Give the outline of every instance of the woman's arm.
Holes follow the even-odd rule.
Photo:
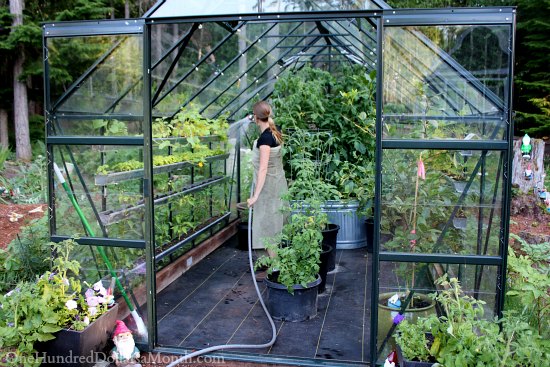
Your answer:
[[[268,145],[261,145],[259,148],[260,153],[259,162],[259,168],[257,176],[257,180],[253,196],[247,200],[248,207],[252,207],[257,200],[261,192],[264,185],[267,173],[267,170],[270,153],[271,147]]]

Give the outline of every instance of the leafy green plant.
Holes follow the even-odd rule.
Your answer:
[[[8,245],[6,250],[0,249],[0,293],[6,292],[10,289],[14,288],[18,282],[32,280],[50,268],[50,264],[49,259],[51,251],[49,242],[48,218],[45,214],[42,218],[31,221],[29,224],[23,227],[19,235],[12,241]]]
[[[375,84],[375,74],[367,72],[363,67],[344,67],[340,74],[336,76],[322,70],[305,67],[298,71],[281,77],[275,85],[272,98],[277,122],[283,128],[283,132],[289,136],[285,145],[288,153],[285,157],[287,161],[294,158],[297,153],[300,159],[310,159],[324,163],[321,178],[338,189],[337,200],[359,200],[360,211],[365,211],[373,196],[374,190],[374,132],[375,110],[374,100]],[[299,131],[323,132],[331,137],[324,143],[302,144],[304,134]],[[293,169],[286,169],[292,181],[301,168],[298,162]],[[300,154],[312,148],[312,155],[308,157]],[[301,138],[292,138],[297,132]],[[320,149],[322,155],[317,154]]]
[[[115,119],[111,120],[93,120],[92,125],[93,129],[99,130],[103,130],[103,135],[110,136],[128,136],[128,131],[127,124],[118,120]]]
[[[550,243],[545,243],[533,245],[527,243],[517,235],[511,233],[510,237],[513,238],[521,244],[521,249],[526,255],[517,254],[509,247],[508,256],[508,280],[507,304],[508,308],[526,314],[530,325],[538,331],[538,333],[546,339],[550,339],[550,298],[549,294],[550,286],[550,266],[548,260],[550,257]]]
[[[4,164],[5,162],[8,158],[11,153],[10,149],[2,147],[0,150],[0,171],[4,170]]]
[[[73,240],[67,240],[57,244],[52,244],[54,251],[57,255],[53,261],[52,271],[47,271],[35,281],[25,281],[18,284],[16,288],[0,297],[0,349],[16,355],[9,358],[16,361],[20,358],[29,358],[35,351],[35,343],[54,339],[54,333],[64,328],[84,329],[89,323],[106,311],[106,303],[91,303],[90,294],[85,297],[81,293],[81,283],[77,278],[80,268],[79,262],[75,260],[69,260],[71,251],[76,244]],[[36,366],[40,362],[38,358]]]
[[[31,163],[19,163],[19,173],[12,178],[6,179],[0,184],[12,193],[9,199],[15,203],[34,204],[47,202],[47,192],[46,157],[42,155],[38,155]]]
[[[257,267],[268,266],[268,273],[272,274],[275,269],[279,272],[277,280],[279,283],[285,285],[290,293],[293,293],[293,286],[299,284],[305,287],[307,284],[316,280],[319,270],[322,236],[322,229],[327,225],[327,219],[326,214],[317,211],[314,213],[306,207],[305,210],[295,213],[290,217],[288,222],[283,227],[282,233],[266,242],[266,249],[273,252],[274,257],[264,256],[260,257],[256,263]]]
[[[483,318],[484,308],[484,302],[464,294],[458,280],[454,278],[449,279],[446,274],[435,282],[444,289],[438,293],[431,295],[439,304],[444,313],[440,316],[434,315],[423,318],[417,318],[415,325],[406,320],[398,324],[396,340],[408,360],[419,359],[426,360],[431,357],[445,367],[474,366],[523,366],[532,365],[533,361],[547,363],[550,352],[548,340],[533,330],[525,320],[526,314],[510,311],[500,320],[491,321]]]

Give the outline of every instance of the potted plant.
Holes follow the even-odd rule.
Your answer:
[[[335,187],[321,177],[323,162],[313,157],[323,157],[322,150],[312,150],[302,148],[305,146],[311,146],[306,139],[299,139],[305,144],[291,144],[291,149],[300,149],[300,151],[295,151],[289,163],[291,167],[300,167],[290,184],[284,199],[291,203],[292,208],[291,212],[305,212],[312,216],[323,216],[323,220],[327,220],[321,231],[323,237],[322,244],[321,269],[320,273],[322,281],[319,287],[319,292],[325,291],[326,278],[326,274],[330,271],[334,270],[335,264],[337,237],[340,227],[338,224],[328,222],[328,217],[325,211],[324,203],[331,198],[340,195]],[[308,132],[301,131],[296,133],[292,138],[292,141],[296,142],[296,138],[304,134],[311,136]],[[318,134],[314,134],[315,138],[318,139]]]
[[[393,184],[391,189],[383,193],[383,202],[390,203],[382,208],[382,229],[389,239],[380,245],[385,251],[409,253],[432,253],[434,241],[441,232],[437,225],[445,219],[444,207],[440,208],[436,205],[425,205],[434,203],[438,201],[439,184],[437,172],[426,172],[423,160],[426,156],[426,152],[415,152],[408,155],[401,154],[393,156],[388,155],[392,162],[385,171],[385,179]],[[378,307],[379,320],[378,333],[378,340],[381,344],[385,340],[390,347],[394,347],[395,341],[391,335],[394,315],[404,307],[403,312],[404,317],[413,322],[418,318],[435,312],[435,304],[432,299],[416,290],[423,287],[427,281],[428,264],[406,263],[400,263],[395,271],[399,282],[399,287],[394,291],[379,294]],[[416,163],[416,170],[410,170],[411,161]],[[415,291],[413,297],[406,302],[411,291]],[[413,180],[414,184],[410,185],[412,175]]]
[[[65,357],[74,356],[78,361],[78,356],[87,357],[94,351],[99,351],[106,346],[108,338],[117,316],[117,309],[116,305],[109,310],[107,305],[113,298],[100,284],[96,284],[84,294],[81,293],[82,286],[79,280],[74,277],[79,274],[80,264],[76,261],[68,258],[75,241],[67,240],[57,244],[53,244],[53,248],[57,255],[53,262],[52,270],[45,273],[35,281],[20,282],[15,289],[0,297],[0,342],[1,358],[15,364],[25,361],[25,365],[40,365],[45,354],[36,354],[37,351],[44,352],[47,357],[58,355]],[[64,360],[64,365],[81,365],[71,363]]]
[[[411,364],[412,360],[429,362],[423,366],[430,366],[436,361],[438,365],[451,366],[511,366],[546,365],[549,355],[547,338],[528,322],[529,313],[524,310],[510,310],[505,313],[503,318],[498,321],[484,318],[484,308],[485,302],[465,294],[457,278],[449,278],[445,275],[435,282],[443,289],[437,294],[429,295],[441,306],[442,314],[439,316],[435,314],[420,318],[414,323],[404,320],[398,324],[396,340],[399,347],[397,354],[403,356],[399,366],[421,366],[418,362]]]
[[[338,78],[325,71],[305,67],[295,73],[284,76],[276,83],[272,99],[277,118],[284,131],[288,131],[286,163],[290,181],[295,179],[295,174],[301,170],[301,166],[291,164],[295,154],[309,150],[310,154],[318,161],[322,171],[319,177],[335,188],[336,194],[328,197],[324,207],[332,223],[343,226],[338,234],[338,248],[354,248],[366,246],[367,242],[363,216],[374,195],[374,122],[375,110],[374,106],[375,74],[366,72],[363,67],[344,67]],[[319,139],[314,143],[303,144],[303,139],[293,138],[300,131],[306,131],[300,135],[324,135],[330,138]]]
[[[267,289],[266,304],[273,318],[288,321],[301,321],[309,319],[315,316],[317,312],[317,302],[318,286],[321,282],[321,277],[319,276],[322,235],[321,230],[326,224],[326,215],[311,215],[305,212],[295,212],[284,226],[281,234],[266,242],[266,249],[272,251],[274,257],[262,256],[257,260],[256,267],[267,267],[268,276],[266,280]]]

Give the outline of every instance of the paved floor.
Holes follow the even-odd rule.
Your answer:
[[[198,349],[221,344],[260,344],[268,342],[271,337],[271,329],[256,295],[248,266],[247,252],[237,249],[234,241],[229,241],[182,276],[157,296],[157,312],[159,344],[165,346]],[[276,322],[278,337],[276,343],[270,348],[244,350],[248,352],[273,356],[298,357],[340,361],[365,362],[369,359],[370,289],[370,256],[365,249],[338,250],[336,256],[336,269],[328,275],[326,291],[318,297],[318,315],[310,320],[296,323],[286,322]],[[262,283],[260,289],[264,291],[265,287]]]

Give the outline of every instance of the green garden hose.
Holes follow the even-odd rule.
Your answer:
[[[115,271],[102,246],[97,246],[98,251],[110,273],[115,279],[117,287],[125,301],[136,323],[137,331],[140,336],[147,336],[147,329],[143,320],[136,310],[133,306],[128,296]],[[95,237],[95,234],[84,215],[73,193],[70,189],[56,163],[54,163],[54,170],[59,182],[61,183],[78,215],[86,231],[90,237]]]

